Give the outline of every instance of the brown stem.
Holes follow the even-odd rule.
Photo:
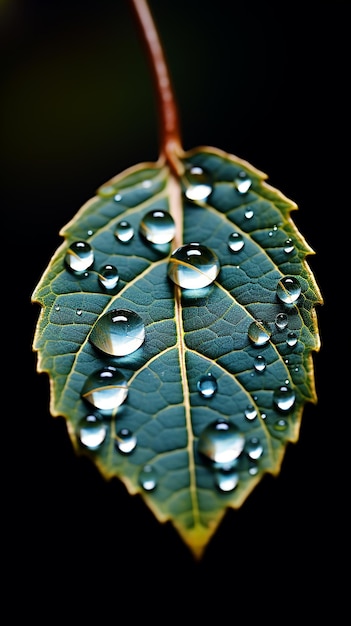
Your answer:
[[[170,80],[168,69],[162,47],[155,24],[148,6],[147,0],[130,0],[145,45],[153,75],[158,103],[160,123],[160,157],[166,159],[174,172],[177,176],[181,175],[183,171],[182,165],[178,158],[182,153],[178,112]]]

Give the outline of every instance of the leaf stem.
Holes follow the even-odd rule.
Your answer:
[[[178,157],[183,153],[181,144],[180,131],[178,112],[172,87],[167,64],[156,26],[148,6],[147,0],[130,0],[148,56],[153,75],[155,86],[158,105],[160,125],[160,159],[164,158],[168,163],[174,173],[177,177],[182,175],[184,167]]]

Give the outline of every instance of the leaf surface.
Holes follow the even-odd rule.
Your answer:
[[[266,473],[278,475],[288,442],[297,441],[304,403],[316,401],[312,354],[320,348],[315,306],[323,300],[305,257],[313,252],[295,226],[290,215],[298,206],[266,183],[267,176],[239,158],[215,148],[200,147],[181,154],[184,173],[178,180],[165,161],[142,163],[125,171],[101,187],[60,233],[64,239],[33,293],[32,301],[41,305],[33,346],[38,353],[38,371],[47,372],[51,382],[51,415],[64,417],[76,452],[88,455],[106,478],[118,477],[132,494],[139,493],[161,523],[170,520],[194,555],[200,557],[228,507],[238,508]]]

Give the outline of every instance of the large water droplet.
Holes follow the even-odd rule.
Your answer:
[[[275,319],[275,324],[278,330],[281,331],[285,329],[287,327],[288,323],[288,316],[284,313],[278,313]]]
[[[204,171],[201,167],[197,166],[192,166],[186,169],[185,176],[185,181],[186,187],[185,194],[187,198],[194,201],[198,200],[199,201],[206,199],[210,195],[212,191],[212,180],[209,174]]]
[[[101,446],[104,441],[106,437],[107,431],[107,427],[102,418],[93,414],[90,414],[81,419],[79,423],[79,437],[82,444],[87,448],[91,450],[95,450]]]
[[[256,408],[252,405],[251,404],[247,406],[244,412],[246,419],[248,419],[250,421],[254,420],[257,416],[257,412]]]
[[[114,309],[101,316],[97,321],[90,334],[90,341],[96,348],[105,353],[115,356],[122,356],[129,355],[140,347],[144,341],[145,337],[145,328],[142,320],[139,315],[132,311],[121,309]]]
[[[280,410],[285,412],[290,410],[293,406],[295,401],[295,392],[290,388],[285,385],[283,385],[274,391],[273,396],[273,401],[276,407]]]
[[[256,320],[251,323],[248,329],[249,338],[252,343],[255,347],[261,347],[267,344],[271,336],[271,332],[266,322]]]
[[[115,444],[117,450],[123,454],[130,454],[136,447],[137,443],[137,439],[135,435],[127,428],[123,428],[118,431],[116,438]]]
[[[200,435],[198,442],[198,449],[201,455],[216,466],[229,466],[234,464],[240,455],[245,445],[245,438],[236,426],[228,421],[220,418],[206,427]]]
[[[213,397],[217,390],[218,385],[215,377],[209,372],[207,375],[201,376],[197,383],[197,388],[201,396],[205,398],[209,398]]]
[[[78,274],[86,272],[93,264],[94,260],[94,254],[92,249],[89,243],[82,241],[76,241],[71,244],[67,250],[65,256],[65,263],[67,268],[73,272]]]
[[[185,289],[198,289],[208,286],[214,282],[220,270],[220,264],[218,259],[214,252],[208,248],[198,243],[189,243],[181,246],[174,251],[171,256],[168,265],[168,275],[174,283]]]
[[[107,367],[93,372],[87,379],[81,391],[81,396],[91,404],[102,411],[111,412],[123,403],[127,397],[128,391],[127,382],[122,373],[111,365]]]
[[[116,225],[115,236],[120,242],[125,243],[129,242],[133,237],[134,235],[134,230],[130,223],[126,220],[122,220]]]
[[[118,284],[119,276],[117,268],[113,265],[107,264],[100,271],[98,277],[99,282],[103,288],[107,290],[111,290],[115,288]]]
[[[252,180],[244,170],[243,170],[238,173],[238,174],[234,181],[235,187],[240,194],[244,194],[248,192],[252,184]]]
[[[152,466],[147,464],[142,469],[139,475],[139,482],[145,491],[150,491],[154,490],[157,484],[157,472]]]
[[[239,474],[234,467],[230,467],[228,468],[224,467],[218,469],[215,474],[215,482],[219,490],[225,492],[229,492],[234,490],[237,485],[239,481]]]
[[[228,240],[228,246],[231,251],[235,253],[241,251],[244,246],[244,241],[243,237],[240,233],[236,232],[234,232],[229,235]]]
[[[140,234],[148,241],[153,244],[165,244],[171,242],[175,234],[175,224],[171,214],[160,209],[156,209],[148,212],[143,218],[139,225]]]
[[[301,285],[298,279],[294,276],[286,276],[279,281],[277,285],[277,295],[280,300],[285,304],[291,304],[295,303],[298,299],[301,293]]]

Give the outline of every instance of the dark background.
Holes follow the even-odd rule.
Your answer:
[[[42,594],[51,599],[48,624],[67,598],[78,610],[100,607],[102,624],[106,602],[115,608],[117,621],[122,606],[132,618],[142,592],[149,601],[141,606],[146,620],[162,616],[162,600],[166,605],[164,623],[194,609],[194,616],[203,620],[212,609],[219,620],[230,605],[234,623],[237,608],[245,609],[247,619],[254,615],[255,599],[263,619],[281,597],[287,614],[324,606],[336,615],[340,607],[338,570],[347,555],[346,522],[348,440],[344,430],[348,419],[348,364],[342,366],[340,345],[350,354],[348,304],[343,298],[343,257],[347,248],[349,197],[343,157],[349,127],[346,102],[349,80],[347,2],[273,3],[179,0],[172,2],[149,0],[169,64],[180,115],[184,149],[206,144],[232,152],[268,174],[268,182],[299,205],[291,217],[316,254],[307,257],[325,300],[317,310],[323,348],[314,357],[318,405],[305,405],[299,441],[288,447],[279,477],[266,476],[239,511],[228,511],[200,563],[196,563],[170,524],[159,524],[138,496],[131,497],[119,481],[105,482],[90,463],[73,455],[63,419],[50,417],[48,378],[36,373],[36,359],[31,347],[39,307],[30,303],[31,294],[61,241],[58,233],[103,182],[131,165],[158,158],[158,126],[151,77],[128,0],[68,1],[7,0],[0,5],[2,70],[0,103],[4,289],[5,343],[10,365],[5,383],[9,406],[3,418],[10,425],[11,457],[9,464],[11,506],[7,507],[10,528],[11,564],[15,588],[36,585],[27,609],[33,616],[43,610]],[[263,590],[267,604],[257,603]]]

